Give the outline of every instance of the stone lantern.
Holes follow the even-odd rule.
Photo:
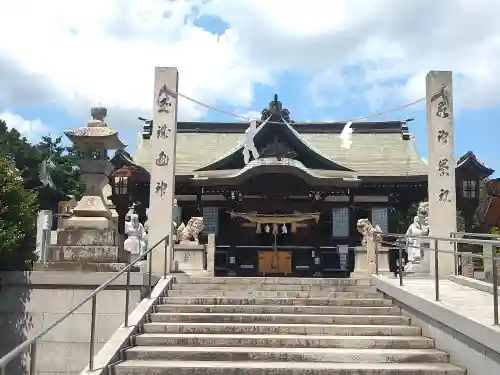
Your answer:
[[[91,108],[92,120],[86,126],[64,132],[67,137],[73,142],[74,147],[79,154],[79,159],[77,163],[81,170],[81,177],[86,186],[85,194],[73,210],[73,217],[68,220],[68,227],[77,229],[93,229],[102,230],[114,227],[111,221],[112,213],[108,208],[102,195],[102,191],[104,187],[108,182],[108,177],[114,168],[107,158],[107,150],[112,149],[122,149],[126,146],[119,140],[117,131],[110,129],[104,121],[107,114],[107,109],[100,106]]]
[[[112,219],[113,215],[107,206],[103,194],[103,189],[109,181],[108,176],[113,170],[113,165],[107,159],[107,149],[121,149],[126,146],[118,139],[118,133],[108,127],[104,121],[107,111],[104,107],[98,106],[91,109],[92,120],[86,126],[63,132],[72,141],[79,158],[77,164],[81,170],[81,177],[86,186],[83,198],[76,205],[72,210],[72,215],[67,221],[67,225],[57,233],[57,244],[49,246],[49,255],[44,267],[52,269],[99,271],[115,271],[125,266],[125,261],[119,250],[118,237],[116,227]]]

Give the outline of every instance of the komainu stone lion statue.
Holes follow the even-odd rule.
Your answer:
[[[374,241],[378,243],[382,242],[382,236],[378,233],[382,233],[382,232],[381,228],[377,225],[373,226],[368,219],[359,219],[357,222],[357,231],[363,235],[362,245],[366,247],[367,236],[369,235],[373,235],[374,237]]]
[[[179,243],[190,244],[199,244],[199,240],[198,237],[204,227],[203,221],[203,217],[191,217],[188,222],[186,226],[182,222],[177,228],[177,239]]]

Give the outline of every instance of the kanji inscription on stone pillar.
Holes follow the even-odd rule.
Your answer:
[[[153,246],[168,234],[171,238],[167,247],[163,242],[152,253],[152,272],[158,275],[163,275],[165,258],[167,262],[167,272],[171,272],[173,255],[172,227],[173,207],[175,184],[176,141],[177,123],[177,108],[178,72],[176,68],[162,67],[155,68],[153,108],[153,130],[151,138],[151,164],[150,199],[148,221],[149,226],[148,239],[148,245]]]
[[[452,71],[432,71],[427,74],[426,83],[427,126],[428,138],[428,157],[429,169],[428,173],[429,217],[430,236],[444,238],[449,238],[451,233],[456,232],[456,194],[454,144],[453,99]],[[454,263],[452,254],[440,253],[439,258],[439,275],[447,275],[454,273]],[[453,245],[448,241],[438,241],[438,249],[453,251]],[[434,273],[434,254],[430,251],[430,270]]]

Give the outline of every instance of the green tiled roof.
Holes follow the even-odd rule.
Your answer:
[[[338,133],[327,133],[323,132],[313,133],[300,133],[300,137],[320,153],[331,160],[355,171],[358,176],[410,176],[427,175],[427,166],[421,159],[415,149],[412,140],[404,140],[401,134],[395,132],[389,133],[377,132],[371,133],[355,131],[352,137],[352,147],[348,150],[341,148],[341,141]],[[214,162],[223,156],[229,154],[242,145],[244,135],[240,133],[179,132],[177,136],[176,173],[180,175],[195,174],[195,170]],[[140,137],[135,162],[149,170],[151,161],[149,140]],[[326,175],[332,174],[327,171],[314,171]]]

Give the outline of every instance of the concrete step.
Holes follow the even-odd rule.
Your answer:
[[[366,292],[360,291],[336,292],[325,289],[324,290],[312,291],[270,291],[248,290],[170,290],[166,293],[168,297],[195,297],[199,296],[216,298],[214,297],[244,297],[248,298],[252,297],[259,298],[316,298],[320,297],[325,298],[382,298],[383,294],[380,292]]]
[[[185,313],[232,313],[261,314],[303,314],[352,315],[400,315],[401,311],[399,307],[395,306],[308,306],[286,305],[261,305],[257,304],[235,305],[216,305],[212,304],[198,305],[193,304],[189,305],[180,304],[176,304],[169,300],[170,303],[158,305],[155,308],[157,312],[174,313],[172,312]]]
[[[257,285],[355,285],[370,286],[371,284],[370,279],[366,278],[341,278],[337,279],[333,278],[304,278],[270,277],[251,277],[247,278],[235,277],[194,277],[189,279],[188,284],[209,284],[252,285],[253,288]]]
[[[337,292],[349,292],[353,291],[366,292],[372,292],[376,291],[376,288],[372,286],[354,285],[324,285],[318,284],[314,285],[300,284],[260,284],[258,290],[265,291],[318,291],[327,290]],[[172,290],[202,290],[206,291],[211,290],[248,290],[248,286],[244,284],[223,284],[219,283],[213,284],[204,284],[196,283],[198,284],[186,283],[174,283],[171,287]]]
[[[147,323],[143,325],[143,333],[191,333],[196,334],[200,333],[205,334],[275,334],[316,335],[381,336],[417,336],[421,334],[421,328],[412,326],[402,325],[344,325],[322,324],[284,324],[280,323],[276,324],[270,323],[208,323],[174,322],[168,323],[164,322]]]
[[[182,313],[175,312],[171,313],[159,313],[151,314],[151,318],[152,322],[194,322],[217,323],[225,322],[256,323],[261,322],[286,323],[290,324],[294,323],[327,324],[339,324],[396,325],[406,325],[410,324],[410,318],[405,316],[377,315],[331,315],[293,314],[271,314],[217,313]]]
[[[466,375],[466,371],[448,363],[322,363],[300,362],[241,362],[219,361],[169,361],[153,360],[149,361],[131,360],[120,363],[115,366],[116,375],[216,375],[220,374],[237,375],[296,375],[300,374],[317,375]]]
[[[216,305],[292,305],[315,306],[321,306],[325,305],[332,306],[388,306],[392,304],[391,300],[380,298],[365,298],[361,299],[353,298],[332,299],[327,297],[323,298],[319,297],[313,298],[273,298],[245,297],[169,297],[161,299],[161,303],[166,304],[170,303],[175,304]]]
[[[134,346],[172,346],[195,347],[270,347],[323,348],[394,349],[434,349],[434,339],[418,336],[336,336],[314,335],[295,335],[291,334],[283,335],[269,334],[265,335],[259,334],[221,334],[181,333],[177,334],[171,333],[144,333],[134,337]]]
[[[154,360],[219,361],[284,361],[354,363],[382,363],[423,362],[433,363],[438,362],[449,362],[449,354],[435,349],[384,349],[322,348],[271,348],[217,347],[172,347],[150,346],[139,346],[127,349],[124,353],[127,360]]]

